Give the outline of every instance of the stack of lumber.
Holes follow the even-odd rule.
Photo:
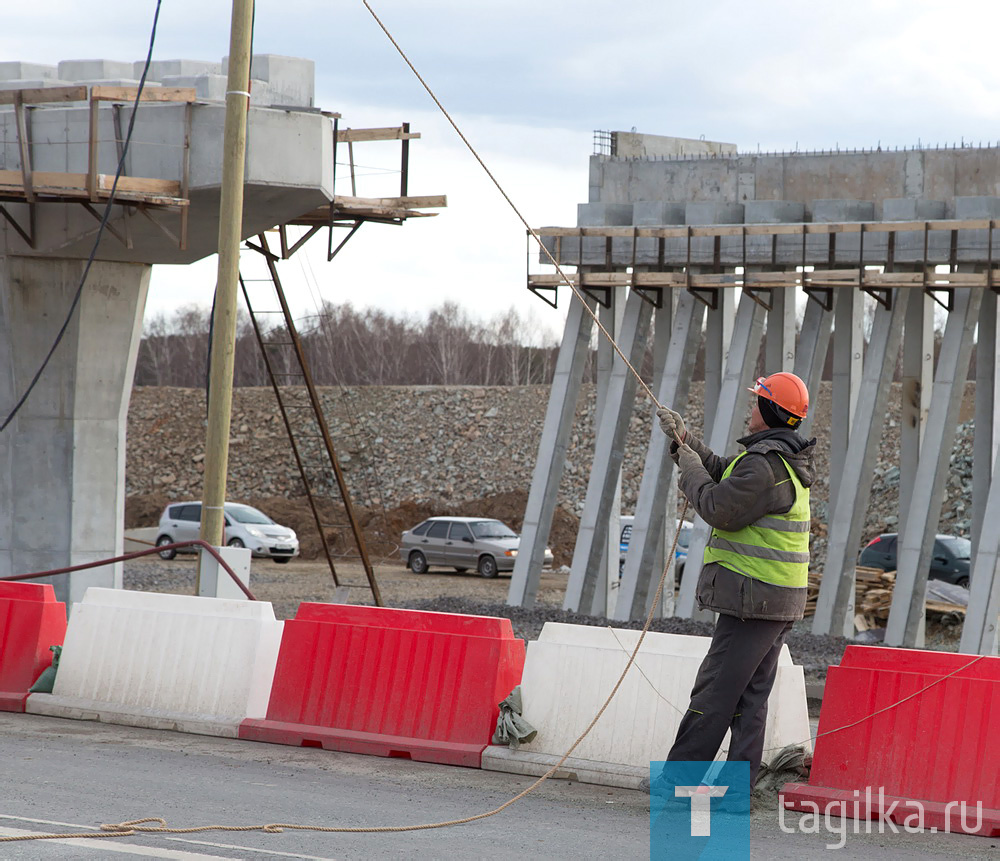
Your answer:
[[[861,631],[884,627],[891,607],[896,572],[858,565],[855,570],[855,628]],[[939,600],[938,596],[930,595],[925,602],[925,608],[928,614],[942,617],[942,622],[954,624],[963,620],[966,610],[965,605]],[[821,578],[821,572],[809,572],[808,593],[805,615],[809,616],[815,613]]]

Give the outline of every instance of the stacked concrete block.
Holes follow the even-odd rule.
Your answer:
[[[93,59],[91,60],[69,60],[61,61],[58,65],[58,77],[64,81],[79,82],[123,80],[133,80],[134,66],[132,62],[122,62],[104,59]]]
[[[818,223],[861,222],[874,220],[874,204],[869,201],[846,199],[813,200],[812,207],[812,222]],[[857,264],[860,249],[860,234],[854,233],[847,234],[837,233],[835,241],[834,264]],[[808,262],[821,268],[829,263],[829,235],[807,236],[806,253]]]
[[[747,236],[746,241],[746,261],[748,265],[770,265],[773,259],[780,265],[796,265],[802,262],[802,242],[799,236],[779,236],[773,238],[769,236]],[[767,224],[800,223],[805,222],[805,208],[803,203],[791,201],[754,201],[745,203],[745,220],[747,224]]]
[[[628,226],[632,224],[633,214],[633,204],[601,203],[578,204],[577,224],[581,227]],[[607,240],[603,237],[585,237],[581,241],[579,264],[584,265],[604,266],[608,261]],[[569,251],[569,242],[563,238],[563,253]],[[631,248],[628,255],[631,257]]]
[[[1000,197],[986,196],[975,196],[971,197],[957,197],[955,201],[955,218],[960,219],[1000,219]],[[958,262],[985,261],[989,255],[989,230],[962,230],[958,232],[957,257]],[[994,229],[992,240],[992,257],[995,262],[1000,257],[1000,231]]]
[[[315,62],[308,59],[268,54],[253,54],[251,65],[251,104],[265,106],[275,105],[299,107],[315,107]],[[228,64],[228,56],[222,59],[222,71],[225,75]]]
[[[147,75],[147,81],[156,81],[163,82],[165,78],[178,76],[195,77],[202,75],[219,75],[222,71],[222,64],[218,62],[178,59],[176,60],[166,60],[152,61]],[[132,77],[139,79],[145,66],[145,60],[134,61]]]
[[[690,226],[700,226],[730,224],[742,224],[744,220],[744,208],[743,204],[706,202],[690,202],[685,207],[685,223]],[[715,259],[715,237],[696,237],[691,239],[690,250],[690,261],[692,265],[712,265]],[[720,237],[720,262],[725,265],[742,265],[742,237]],[[686,255],[686,239],[674,240],[684,246],[680,250],[682,255]]]
[[[17,61],[0,62],[0,81],[44,81],[49,85],[61,83],[57,66],[42,64],[28,63]]]
[[[162,80],[162,85],[166,87],[184,87],[195,88],[196,96],[199,101],[209,101],[224,102],[227,88],[227,77],[220,74],[205,73],[196,75],[165,75]]]
[[[636,201],[633,206],[633,223],[637,226],[682,226],[685,222],[685,204],[662,201]],[[657,266],[659,262],[659,239],[651,237],[641,237],[637,239],[635,254],[635,264],[640,265]],[[631,246],[627,250],[631,256]]]
[[[71,82],[62,81],[57,79],[45,78],[30,78],[26,79],[18,79],[0,80],[0,90],[39,88],[53,86],[63,86],[70,85]],[[13,110],[13,108],[8,106],[3,106],[0,110]]]
[[[898,198],[883,200],[883,220],[888,222],[897,221],[921,221],[943,219],[947,216],[945,202],[914,198]],[[925,237],[923,231],[908,231],[895,233],[894,262],[900,264],[923,263]],[[946,231],[930,231],[927,236],[927,256],[935,263],[944,263],[948,260],[950,248],[950,233]]]

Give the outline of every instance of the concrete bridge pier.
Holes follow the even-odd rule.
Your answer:
[[[61,342],[34,389],[0,439],[0,576],[53,569],[115,556],[122,546],[124,524],[126,419],[151,268],[147,263],[94,262],[78,305]],[[81,260],[0,255],[0,403],[8,409],[24,394],[62,327],[87,263]],[[50,578],[59,599],[70,604],[81,599],[88,586],[122,587],[121,563]]]

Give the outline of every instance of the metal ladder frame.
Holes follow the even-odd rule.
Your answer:
[[[356,517],[345,478],[334,448],[333,442],[305,354],[278,275],[276,264],[280,258],[271,252],[264,234],[260,234],[258,238],[260,245],[246,244],[264,257],[296,358],[336,481],[350,526],[376,606],[384,606],[361,529]],[[335,585],[340,586],[332,555],[328,545],[312,488],[309,481],[275,373],[267,350],[268,344],[263,337],[245,285],[241,276],[240,281],[247,307],[289,439]]]

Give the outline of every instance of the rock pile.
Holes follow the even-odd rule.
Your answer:
[[[516,530],[531,480],[548,399],[548,387],[460,387],[363,387],[321,390],[327,419],[355,503],[397,528],[387,512],[411,526],[428,513],[466,513],[502,516],[487,509],[494,498]],[[200,390],[159,387],[135,388],[129,412],[126,481],[128,526],[153,525],[166,502],[199,498],[204,468],[205,394]],[[234,394],[227,497],[256,504],[275,498],[294,500],[301,510],[302,486],[282,420],[270,388],[238,388]],[[559,495],[562,527],[552,541],[558,564],[567,564],[572,553],[574,517],[581,513],[590,471],[595,419],[595,386],[586,385],[581,395]],[[882,440],[864,538],[896,529],[898,500],[900,404],[898,385],[894,390]],[[966,421],[958,430],[940,530],[968,534],[972,471],[972,421]],[[824,383],[815,400],[814,434],[818,439],[816,458],[819,480],[813,490],[815,524],[813,549],[818,563],[823,559],[828,488],[828,453],[831,430],[830,423],[830,383]],[[633,510],[638,493],[645,451],[653,425],[653,411],[640,394],[631,419],[622,476],[622,508],[626,514]],[[297,408],[289,413],[301,437],[303,459],[310,464],[321,464],[322,442],[305,409]],[[700,383],[695,383],[685,419],[696,433],[703,423]],[[330,475],[312,478],[314,484],[337,496]],[[974,386],[969,384],[962,418],[970,418]]]

